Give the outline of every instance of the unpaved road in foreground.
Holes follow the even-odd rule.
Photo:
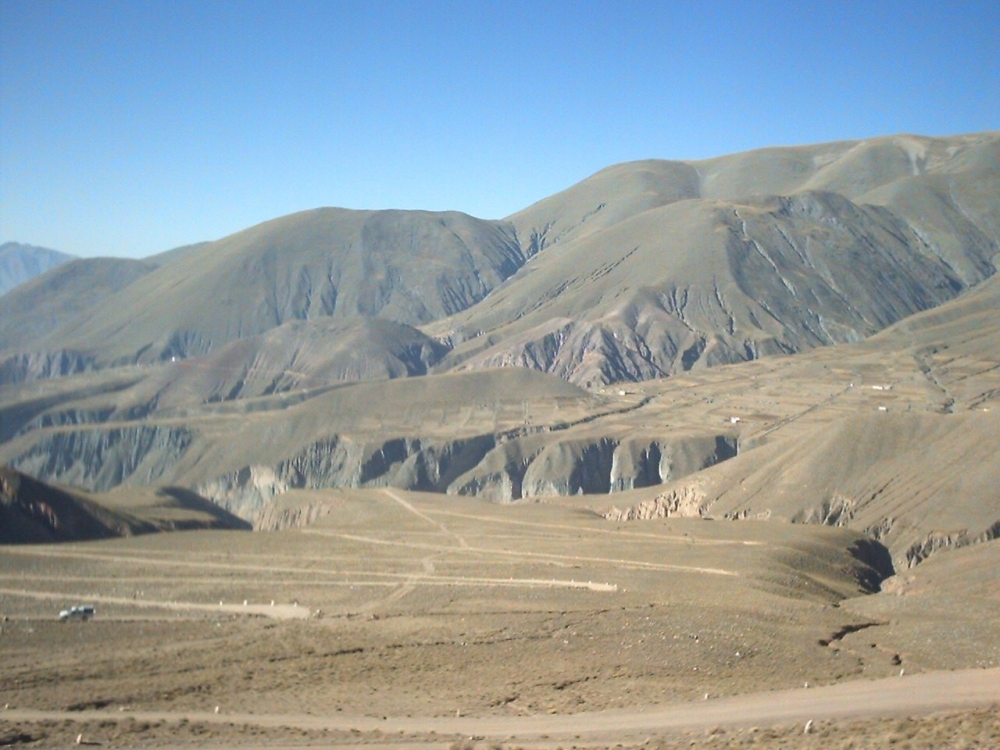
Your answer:
[[[1000,668],[934,672],[870,681],[855,681],[835,685],[768,692],[651,707],[558,715],[502,717],[409,717],[325,716],[286,714],[242,714],[221,706],[221,712],[73,711],[42,711],[13,708],[0,712],[0,718],[13,721],[123,719],[131,718],[146,721],[190,721],[313,729],[412,734],[464,735],[501,740],[576,739],[586,741],[610,740],[623,741],[644,737],[652,733],[720,727],[759,726],[827,719],[851,719],[920,714],[1000,704]]]

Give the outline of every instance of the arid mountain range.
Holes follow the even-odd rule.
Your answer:
[[[582,385],[648,379],[702,366],[859,340],[915,312],[938,305],[994,273],[1000,233],[996,196],[1000,190],[1000,139],[995,133],[941,139],[901,137],[757,151],[698,162],[643,161],[613,166],[502,221],[484,221],[455,212],[314,210],[283,217],[219,240],[144,260],[88,260],[36,280],[2,301],[0,340],[11,381],[37,374],[40,361],[60,372],[205,355],[235,340],[251,340],[288,322],[373,317],[419,328],[445,346],[438,370],[515,364],[540,369]],[[45,311],[26,334],[22,312],[37,310],[44,299]],[[16,356],[37,364],[10,368]]]
[[[904,136],[757,151],[694,162],[646,161],[616,165],[503,220],[486,221],[455,212],[314,210],[279,218],[217,241],[181,248],[146,260],[83,259],[53,268],[0,297],[0,461],[39,479],[102,493],[121,486],[185,488],[248,520],[273,519],[275,498],[305,489],[379,486],[482,497],[503,502],[582,493],[614,501],[587,501],[598,511],[627,517],[662,514],[770,518],[851,526],[886,545],[898,566],[918,563],[939,548],[989,539],[1000,534],[996,463],[1000,295],[993,275],[1000,264],[1000,133],[941,138]]]
[[[613,166],[502,221],[485,221],[457,213],[315,209],[143,260],[87,259],[65,262],[0,297],[0,743],[210,746],[587,747],[996,747],[1000,622],[1000,275],[1000,133],[944,138],[907,136],[759,151],[696,162],[647,161]],[[93,622],[60,622],[61,609],[95,606]]]

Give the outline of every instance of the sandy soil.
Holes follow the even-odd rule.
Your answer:
[[[55,746],[81,734],[108,745],[448,745],[481,736],[484,745],[598,746],[680,741],[692,731],[701,742],[716,727],[749,739],[747,724],[775,728],[775,742],[806,720],[840,722],[959,709],[976,730],[987,732],[994,715],[972,710],[996,701],[997,663],[980,663],[997,626],[980,626],[974,642],[947,646],[947,635],[963,617],[994,623],[992,599],[968,588],[962,615],[927,622],[938,629],[933,658],[906,639],[927,638],[926,628],[910,636],[906,609],[888,607],[924,594],[918,579],[900,593],[863,596],[864,565],[848,552],[860,536],[845,529],[769,523],[664,519],[636,524],[608,522],[584,507],[536,504],[498,506],[471,499],[374,490],[330,494],[331,513],[309,528],[267,533],[200,531],[71,545],[0,548],[0,706],[7,704],[2,731]],[[87,623],[59,623],[57,610],[74,603],[96,603],[98,617]],[[985,679],[983,691],[962,698],[941,663],[951,668],[989,667],[957,678],[964,690]],[[889,596],[886,606],[857,607]]]

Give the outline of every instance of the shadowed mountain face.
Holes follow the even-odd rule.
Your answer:
[[[116,526],[127,526],[123,520],[84,500],[81,495],[49,486],[4,466],[0,466],[0,544],[46,542],[117,536]]]
[[[192,492],[177,487],[136,493],[126,500],[115,495],[101,496],[46,484],[0,464],[0,544],[10,544],[91,540],[148,533],[167,530],[203,528],[247,529],[248,525]]]
[[[21,284],[48,270],[71,260],[73,256],[46,248],[12,242],[0,243],[0,296]]]

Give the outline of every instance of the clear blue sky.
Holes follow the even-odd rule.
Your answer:
[[[314,207],[455,209],[488,219],[506,216],[613,163],[640,158],[701,158],[760,147],[868,137],[902,132],[943,135],[1000,128],[1000,1],[745,2],[654,1],[466,2],[240,2],[236,0],[71,0],[0,0],[0,239],[38,244],[80,255],[144,256],[186,243],[219,237],[282,214]]]

